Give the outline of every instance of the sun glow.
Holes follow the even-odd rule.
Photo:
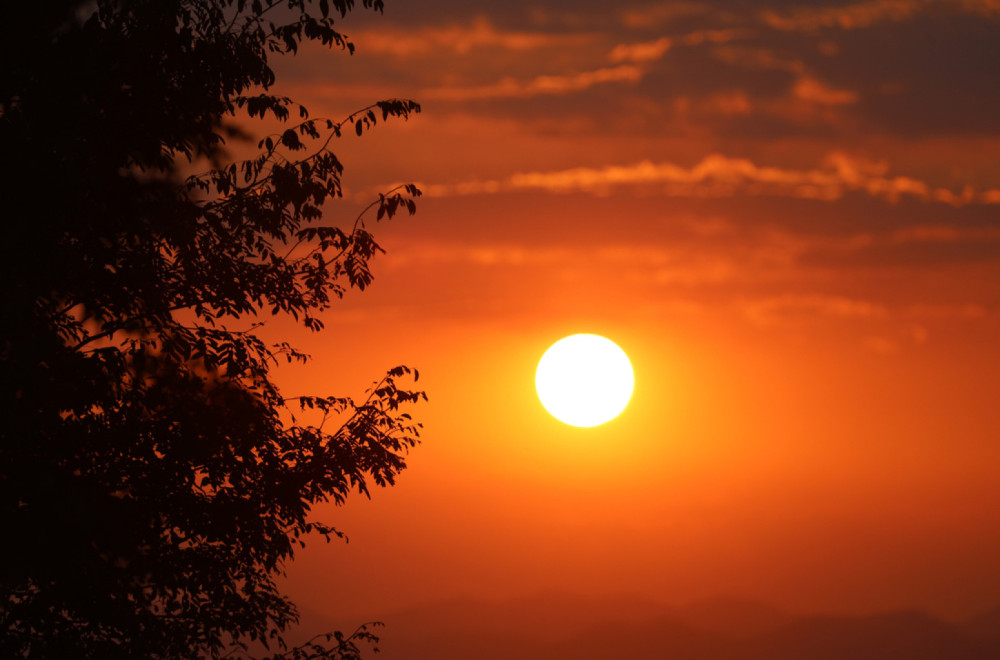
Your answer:
[[[623,411],[631,397],[634,385],[634,377],[631,364],[625,352],[609,339],[594,334],[578,334],[563,338],[551,346],[541,358],[536,371],[536,390],[543,406],[552,416],[569,425],[580,427],[597,426],[613,419]]]

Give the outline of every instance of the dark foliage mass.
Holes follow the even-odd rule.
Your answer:
[[[318,315],[350,287],[365,288],[372,278],[368,262],[380,249],[361,217],[335,226],[324,204],[340,195],[341,164],[328,147],[343,129],[361,134],[380,121],[420,111],[412,100],[384,100],[343,119],[313,119],[304,107],[268,92],[275,80],[268,58],[295,52],[306,41],[352,52],[354,46],[333,27],[355,4],[353,0],[49,0],[6,5],[0,27],[0,196],[5,235],[0,240],[0,531],[0,646],[5,654],[36,657],[182,657],[240,655],[248,644],[267,643],[276,657],[355,657],[368,634],[320,636],[304,647],[287,648],[281,635],[297,618],[295,607],[275,585],[284,565],[310,533],[329,539],[341,533],[308,517],[313,505],[393,483],[420,429],[402,409],[424,396],[397,383],[417,374],[404,367],[392,368],[362,401],[326,396],[284,396],[271,379],[277,363],[307,359],[289,344],[267,345],[258,331],[272,314],[291,316],[313,331],[323,327]],[[281,120],[288,129],[260,140],[256,158],[231,162],[224,142],[241,136],[235,120],[246,116]],[[368,209],[379,218],[413,208],[418,189],[407,185],[381,195]],[[360,9],[381,10],[381,0],[362,0]]]

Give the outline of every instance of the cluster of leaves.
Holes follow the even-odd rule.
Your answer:
[[[338,631],[317,635],[305,642],[263,660],[360,660],[363,656],[360,644],[372,645],[377,653],[377,645],[379,637],[372,632],[372,628],[383,625],[378,622],[360,625],[351,635],[345,635]],[[222,657],[242,660],[250,657],[245,653],[245,649],[236,647]]]
[[[287,650],[282,636],[298,615],[275,581],[307,535],[342,536],[338,530],[308,518],[313,505],[393,483],[420,429],[401,408],[426,397],[398,381],[418,374],[402,366],[391,370],[359,401],[341,397],[282,395],[270,375],[278,362],[308,358],[288,344],[269,345],[260,337],[260,318],[287,314],[314,331],[323,328],[318,315],[350,287],[365,288],[373,278],[368,263],[381,249],[364,225],[368,212],[387,219],[403,209],[413,214],[419,189],[407,184],[382,195],[346,228],[327,224],[325,204],[341,195],[341,165],[329,147],[346,126],[360,133],[382,120],[407,117],[421,108],[411,100],[384,100],[338,121],[310,118],[307,109],[267,92],[275,78],[267,57],[296,51],[304,40],[354,50],[333,23],[353,8],[354,0],[97,0],[13,4],[0,28],[0,152],[4,153],[5,240],[0,242],[0,364],[0,524],[6,540],[0,549],[0,647],[13,655],[48,657],[215,657],[258,641],[276,649],[274,657],[358,657],[357,641],[373,641],[367,628]],[[299,123],[260,142],[257,157],[228,163],[224,138],[240,135],[234,119],[241,114],[288,121],[296,107]],[[195,160],[213,164],[207,174],[184,178],[180,167]],[[324,421],[311,425],[295,420],[296,409],[317,409]],[[381,0],[361,0],[364,8],[381,10]],[[337,429],[324,430],[329,414],[338,419]]]

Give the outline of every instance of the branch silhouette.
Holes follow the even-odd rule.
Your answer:
[[[422,430],[406,410],[427,396],[408,384],[420,375],[406,366],[389,369],[359,401],[329,394],[288,397],[276,385],[273,371],[279,364],[310,359],[287,341],[266,342],[261,333],[270,315],[287,316],[313,332],[324,328],[320,315],[350,288],[365,289],[373,279],[371,261],[382,249],[364,224],[373,211],[377,222],[414,209],[419,189],[407,183],[381,194],[356,217],[340,224],[326,203],[340,198],[343,166],[330,149],[334,138],[352,126],[359,136],[388,119],[407,119],[421,110],[415,101],[392,99],[371,104],[338,121],[310,117],[307,108],[269,92],[276,79],[267,58],[312,42],[353,53],[353,46],[333,25],[356,7],[380,12],[381,0],[142,0],[129,2],[66,0],[12,5],[0,27],[4,72],[0,77],[0,148],[11,165],[0,179],[10,234],[0,246],[0,277],[11,284],[0,291],[0,523],[9,542],[0,546],[0,647],[15,657],[231,657],[263,644],[271,658],[358,658],[363,644],[378,641],[365,625],[350,635],[326,632],[297,647],[284,639],[299,615],[277,585],[285,567],[310,536],[347,539],[343,532],[311,517],[314,506],[394,484]],[[234,121],[240,116],[287,121],[296,107],[301,121],[258,142],[256,158],[230,162],[224,138],[242,135]],[[206,161],[212,168],[200,176],[184,177],[179,164]],[[295,419],[294,411],[318,410],[323,418],[312,427]],[[24,193],[41,185],[53,192],[43,198]],[[334,432],[324,431],[331,414],[341,422]]]

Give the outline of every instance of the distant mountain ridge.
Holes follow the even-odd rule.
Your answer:
[[[550,594],[497,602],[458,599],[399,611],[385,617],[379,657],[388,660],[716,660],[1000,660],[1000,607],[956,625],[919,611],[900,611],[860,616],[797,616],[764,604],[746,600],[715,599],[674,606],[628,597],[601,597]]]

